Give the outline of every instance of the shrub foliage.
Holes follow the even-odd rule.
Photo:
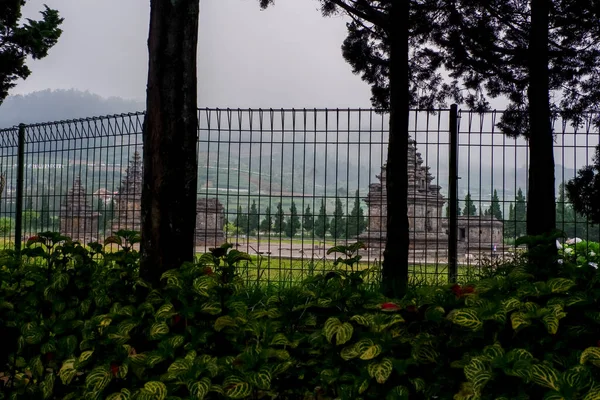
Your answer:
[[[113,253],[97,244],[83,245],[51,232],[30,238],[20,257],[9,251],[1,253],[0,328],[0,377],[1,397],[9,399],[359,399],[600,399],[600,286],[593,262],[581,266],[578,257],[564,251],[560,272],[540,280],[531,259],[504,266],[471,285],[417,288],[401,301],[386,299],[363,282],[369,271],[357,269],[359,244],[329,250],[340,255],[336,270],[311,276],[300,285],[278,290],[246,285],[238,275],[239,267],[252,258],[226,245],[200,257],[197,261],[163,273],[161,287],[151,287],[138,276],[138,255],[131,247],[140,240],[136,232],[122,231],[104,242],[120,247]]]

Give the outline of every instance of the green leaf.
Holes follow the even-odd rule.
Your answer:
[[[480,392],[486,384],[492,377],[491,371],[488,365],[484,361],[477,357],[475,357],[465,366],[464,371],[467,380],[471,383],[473,388],[476,392]]]
[[[449,313],[448,318],[451,322],[455,324],[471,330],[479,330],[483,325],[477,314],[477,313],[474,309],[470,309],[455,309]]]
[[[414,385],[416,393],[417,392],[422,392],[425,390],[426,386],[425,380],[421,378],[416,378],[414,379],[409,379],[410,382]]]
[[[188,386],[188,390],[190,391],[190,394],[193,399],[202,400],[208,393],[211,387],[211,381],[208,377],[204,377],[196,382],[195,382]]]
[[[252,394],[252,388],[250,384],[242,380],[238,377],[233,376],[229,376],[224,379],[223,385],[224,394],[228,397],[234,399],[242,399],[248,397]]]
[[[55,377],[54,373],[50,373],[45,376],[43,383],[39,386],[41,386],[43,399],[47,399],[51,397],[53,392]]]
[[[359,394],[362,394],[368,389],[369,385],[369,381],[365,379],[365,380],[362,381],[360,385],[359,385],[357,390]]]
[[[504,350],[499,343],[495,343],[495,344],[490,346],[486,346],[483,351],[483,353],[487,358],[488,360],[492,361],[499,358],[503,357],[505,354]]]
[[[270,343],[272,345],[289,345],[290,343],[289,341],[283,333],[277,333],[273,338]]]
[[[66,359],[63,363],[59,372],[59,377],[64,385],[68,385],[76,375],[77,371],[74,366],[76,359]]]
[[[359,315],[355,315],[350,318],[350,321],[356,322],[358,324],[367,327],[371,326],[372,322],[372,317],[368,315],[367,316]]]
[[[158,339],[169,333],[169,328],[167,324],[163,322],[156,322],[150,327],[150,331],[148,337],[152,340]]]
[[[214,329],[218,332],[229,327],[234,328],[238,327],[236,322],[231,316],[227,315],[217,318],[214,324]]]
[[[393,365],[392,361],[388,358],[384,358],[379,362],[373,362],[369,364],[367,368],[369,375],[373,378],[375,378],[378,383],[381,384],[385,383],[390,376],[393,369]]]
[[[250,382],[257,388],[263,390],[269,390],[271,386],[271,379],[272,381],[271,373],[265,369],[261,369],[261,370],[250,375]]]
[[[390,391],[386,397],[386,400],[408,400],[410,392],[409,391],[406,387],[402,386],[396,386]]]
[[[325,336],[329,343],[332,343],[334,335],[336,339],[336,345],[341,345],[345,343],[352,338],[353,331],[353,327],[351,324],[346,322],[342,323],[339,319],[334,317],[330,317],[324,324],[323,332]]]
[[[551,314],[547,314],[542,317],[542,321],[546,328],[549,334],[554,335],[557,333],[559,325],[559,319],[563,318],[567,314],[563,313],[558,314],[550,313]]]
[[[202,296],[209,297],[210,295],[210,291],[216,284],[215,280],[210,276],[204,275],[194,279],[192,286],[194,291],[198,294]]]
[[[567,400],[562,394],[556,391],[552,390],[547,392],[544,394],[543,400]]]
[[[368,347],[364,350],[360,356],[360,359],[365,360],[370,360],[376,358],[382,351],[382,347],[379,345],[373,345]]]
[[[357,357],[361,354],[361,350],[355,345],[351,345],[342,349],[342,350],[340,354],[342,358],[342,359],[347,360],[346,361]]]
[[[206,302],[200,307],[199,311],[203,313],[206,313],[212,315],[216,315],[220,314],[222,310],[220,305],[218,303],[214,302]]]
[[[106,366],[100,366],[93,369],[87,376],[85,381],[86,385],[86,390],[90,392],[100,392],[105,389],[110,382],[112,378],[110,369]]]
[[[546,282],[547,286],[551,291],[553,293],[562,293],[567,292],[571,288],[576,285],[574,281],[570,279],[562,278],[553,278]]]
[[[588,392],[583,399],[584,400],[600,400],[600,386],[596,386],[589,390]]]
[[[184,374],[187,372],[192,368],[193,364],[190,360],[184,358],[182,359],[178,359],[173,362],[168,368],[168,372],[172,374],[174,375],[172,376],[181,376],[179,375]]]
[[[560,391],[559,382],[559,375],[557,370],[545,364],[536,364],[532,366],[531,374],[531,378],[536,384],[540,385],[556,391]]]
[[[585,349],[582,353],[580,357],[580,364],[585,364],[589,362],[598,367],[600,367],[600,347],[590,347]]]
[[[142,390],[145,394],[149,394],[153,396],[152,398],[158,400],[162,400],[166,399],[167,395],[167,388],[165,384],[161,382],[157,381],[152,381],[145,383],[143,390]]]
[[[166,319],[171,317],[176,314],[176,313],[172,304],[171,303],[167,303],[163,305],[156,311],[155,316],[156,319]]]
[[[81,353],[77,361],[77,367],[85,365],[87,361],[91,358],[94,352],[93,350],[89,350]]]
[[[106,397],[106,400],[128,400],[131,398],[131,394],[129,390],[125,389],[121,389],[121,391],[116,393],[114,393]]]
[[[521,312],[513,312],[511,315],[511,324],[513,329],[516,330],[527,326],[531,324],[531,323],[527,318],[525,314]]]
[[[568,369],[562,375],[562,381],[572,388],[579,391],[584,388],[586,388],[592,384],[590,372],[588,368],[582,365],[578,365]]]

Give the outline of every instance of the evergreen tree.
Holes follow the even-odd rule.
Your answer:
[[[498,195],[496,189],[494,189],[492,200],[492,202],[489,208],[485,211],[484,215],[488,216],[492,216],[496,218],[497,220],[502,221],[503,219],[502,212]]]
[[[519,188],[515,199],[516,203],[514,209],[515,233],[515,238],[521,237],[527,234],[527,227],[526,223],[527,213],[527,208],[526,199],[522,192],[521,188]]]
[[[600,40],[599,9],[594,2],[582,1],[540,0],[525,1],[509,0],[457,0],[437,3],[441,6],[438,20],[441,24],[432,29],[437,47],[445,52],[445,65],[462,90],[456,92],[458,102],[464,98],[465,89],[470,91],[466,101],[470,107],[489,108],[485,96],[506,98],[510,101],[499,123],[500,129],[511,136],[527,136],[529,148],[529,170],[527,220],[527,234],[534,235],[551,232],[555,226],[553,134],[551,124],[553,110],[561,110],[562,117],[580,122],[584,112],[596,108],[600,87],[600,77],[597,73],[597,67],[600,63]]]
[[[260,230],[267,233],[270,233],[273,227],[273,220],[270,207],[267,207],[265,212],[265,216],[263,220],[261,221],[260,226]]]
[[[308,231],[312,231],[314,227],[314,221],[310,206],[308,205],[305,210],[302,220],[302,226],[304,230]]]
[[[472,201],[470,193],[467,193],[467,194],[464,201],[465,205],[462,215],[469,216],[476,216],[477,214],[477,209],[473,201]]]
[[[46,195],[42,197],[40,212],[40,229],[43,230],[50,230],[51,228],[51,223],[50,206],[49,199]]]
[[[586,216],[593,224],[600,224],[600,144],[596,148],[592,165],[585,166],[578,171],[577,176],[566,184],[567,195],[573,206],[574,210],[581,214]]]
[[[460,208],[460,203],[461,202],[457,201],[457,216],[460,216],[462,211],[461,206]],[[446,218],[449,218],[450,216],[449,205],[447,205],[445,210],[445,214]]]
[[[300,218],[298,214],[296,206],[293,200],[290,209],[290,215],[287,219],[285,226],[285,232],[287,236],[291,238],[295,236],[295,234],[299,231],[301,226],[300,222]]]
[[[25,210],[33,211],[33,197],[31,196],[27,196],[25,200],[24,209]]]
[[[336,197],[335,206],[334,212],[331,221],[329,230],[331,234],[334,238],[342,238],[346,231],[346,220],[344,217],[343,206],[341,201],[339,197]]]
[[[326,233],[329,229],[329,221],[326,212],[325,201],[326,200],[322,199],[321,206],[314,225],[314,233],[316,237],[321,238],[325,237]]]
[[[245,234],[249,233],[248,224],[249,220],[247,214],[243,213],[243,210],[241,206],[239,206],[237,212],[237,213],[234,224],[238,228],[240,232]]]
[[[362,208],[358,189],[355,193],[355,198],[354,202],[353,207],[347,219],[347,230],[345,233],[345,237],[349,238],[353,238],[359,235],[366,229],[367,225],[365,216]]]
[[[274,218],[273,231],[276,233],[283,233],[285,230],[285,225],[284,215],[281,202],[279,204],[278,202],[276,213]]]
[[[509,210],[508,219],[504,221],[503,227],[503,231],[504,237],[509,238],[515,238],[516,236],[516,229],[515,212],[515,208],[512,203],[509,206]]]
[[[27,3],[23,0],[1,1],[0,12],[0,105],[8,95],[9,90],[13,88],[19,79],[25,79],[32,73],[26,64],[28,56],[35,60],[46,57],[50,48],[56,44],[62,33],[59,27],[63,21],[56,10],[44,6],[44,10],[40,12],[43,18],[37,21],[30,19],[23,20],[21,8]]]
[[[387,0],[320,0],[322,14],[326,16],[336,15],[340,12],[350,15],[352,19],[347,25],[348,35],[342,46],[343,56],[357,74],[371,85],[371,101],[374,106],[389,113],[389,136],[387,153],[386,173],[388,185],[387,208],[388,217],[395,222],[394,228],[387,230],[382,272],[383,279],[382,292],[391,297],[402,297],[408,288],[409,243],[408,196],[408,163],[407,156],[409,120],[409,110],[411,106],[430,108],[443,96],[439,95],[441,76],[437,71],[441,66],[441,59],[434,48],[426,45],[433,21],[437,16],[437,7],[430,7],[432,2]],[[260,0],[261,7],[265,8],[275,0]]]
[[[259,216],[257,207],[256,202],[254,199],[248,215],[248,225],[249,233],[254,234],[258,231],[259,227]]]

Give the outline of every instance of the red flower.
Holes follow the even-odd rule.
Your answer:
[[[381,309],[385,311],[393,311],[400,310],[400,308],[397,304],[389,302],[387,302],[382,304],[381,305]]]
[[[475,292],[475,288],[472,286],[461,287],[460,285],[456,284],[451,287],[451,290],[455,295],[458,298],[462,297],[466,294],[471,294]]]
[[[214,272],[211,267],[205,267],[204,269],[204,273],[207,275],[214,275]]]
[[[183,318],[179,315],[174,315],[172,321],[173,321],[173,325],[177,325],[181,320]]]
[[[54,360],[55,356],[56,355],[52,352],[47,352],[45,356],[46,356],[46,360],[49,362],[53,360]]]
[[[116,377],[119,371],[119,366],[113,363],[114,364],[111,364],[110,368],[112,372],[113,376],[115,376]]]

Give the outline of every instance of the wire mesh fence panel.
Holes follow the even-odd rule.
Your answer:
[[[387,228],[386,166],[389,121],[387,113],[369,109],[224,109],[206,108],[198,110],[198,197],[196,211],[196,253],[203,253],[226,242],[254,257],[241,271],[246,281],[282,285],[334,268],[339,257],[345,258],[342,247],[360,241],[367,246],[358,252],[362,258],[352,268],[370,271],[367,280],[378,282]],[[136,113],[25,126],[22,214],[24,240],[40,231],[58,231],[81,242],[100,241],[120,230],[140,230],[143,113]],[[525,233],[528,157],[527,140],[510,138],[497,128],[502,112],[458,112],[458,197],[452,206],[457,208],[457,274],[463,280],[475,276],[484,266],[515,256],[515,239]],[[451,110],[412,110],[410,114],[408,158],[409,166],[408,211],[410,231],[409,271],[412,283],[446,283],[449,271],[449,200]],[[600,241],[600,229],[573,211],[559,185],[575,176],[577,169],[590,162],[599,135],[590,118],[577,127],[559,121],[554,121],[557,194],[557,225],[571,238]],[[0,204],[0,230],[4,247],[14,246],[18,179],[19,129],[0,130],[0,163],[6,181]],[[337,251],[328,254],[328,249],[338,246]]]
[[[10,129],[6,129],[0,130],[0,173],[3,178],[0,182],[2,185],[2,190],[0,193],[0,229],[1,241],[0,248],[11,248],[14,246],[15,232],[15,220],[17,197],[17,191],[18,157],[18,142],[19,131],[17,127]]]

